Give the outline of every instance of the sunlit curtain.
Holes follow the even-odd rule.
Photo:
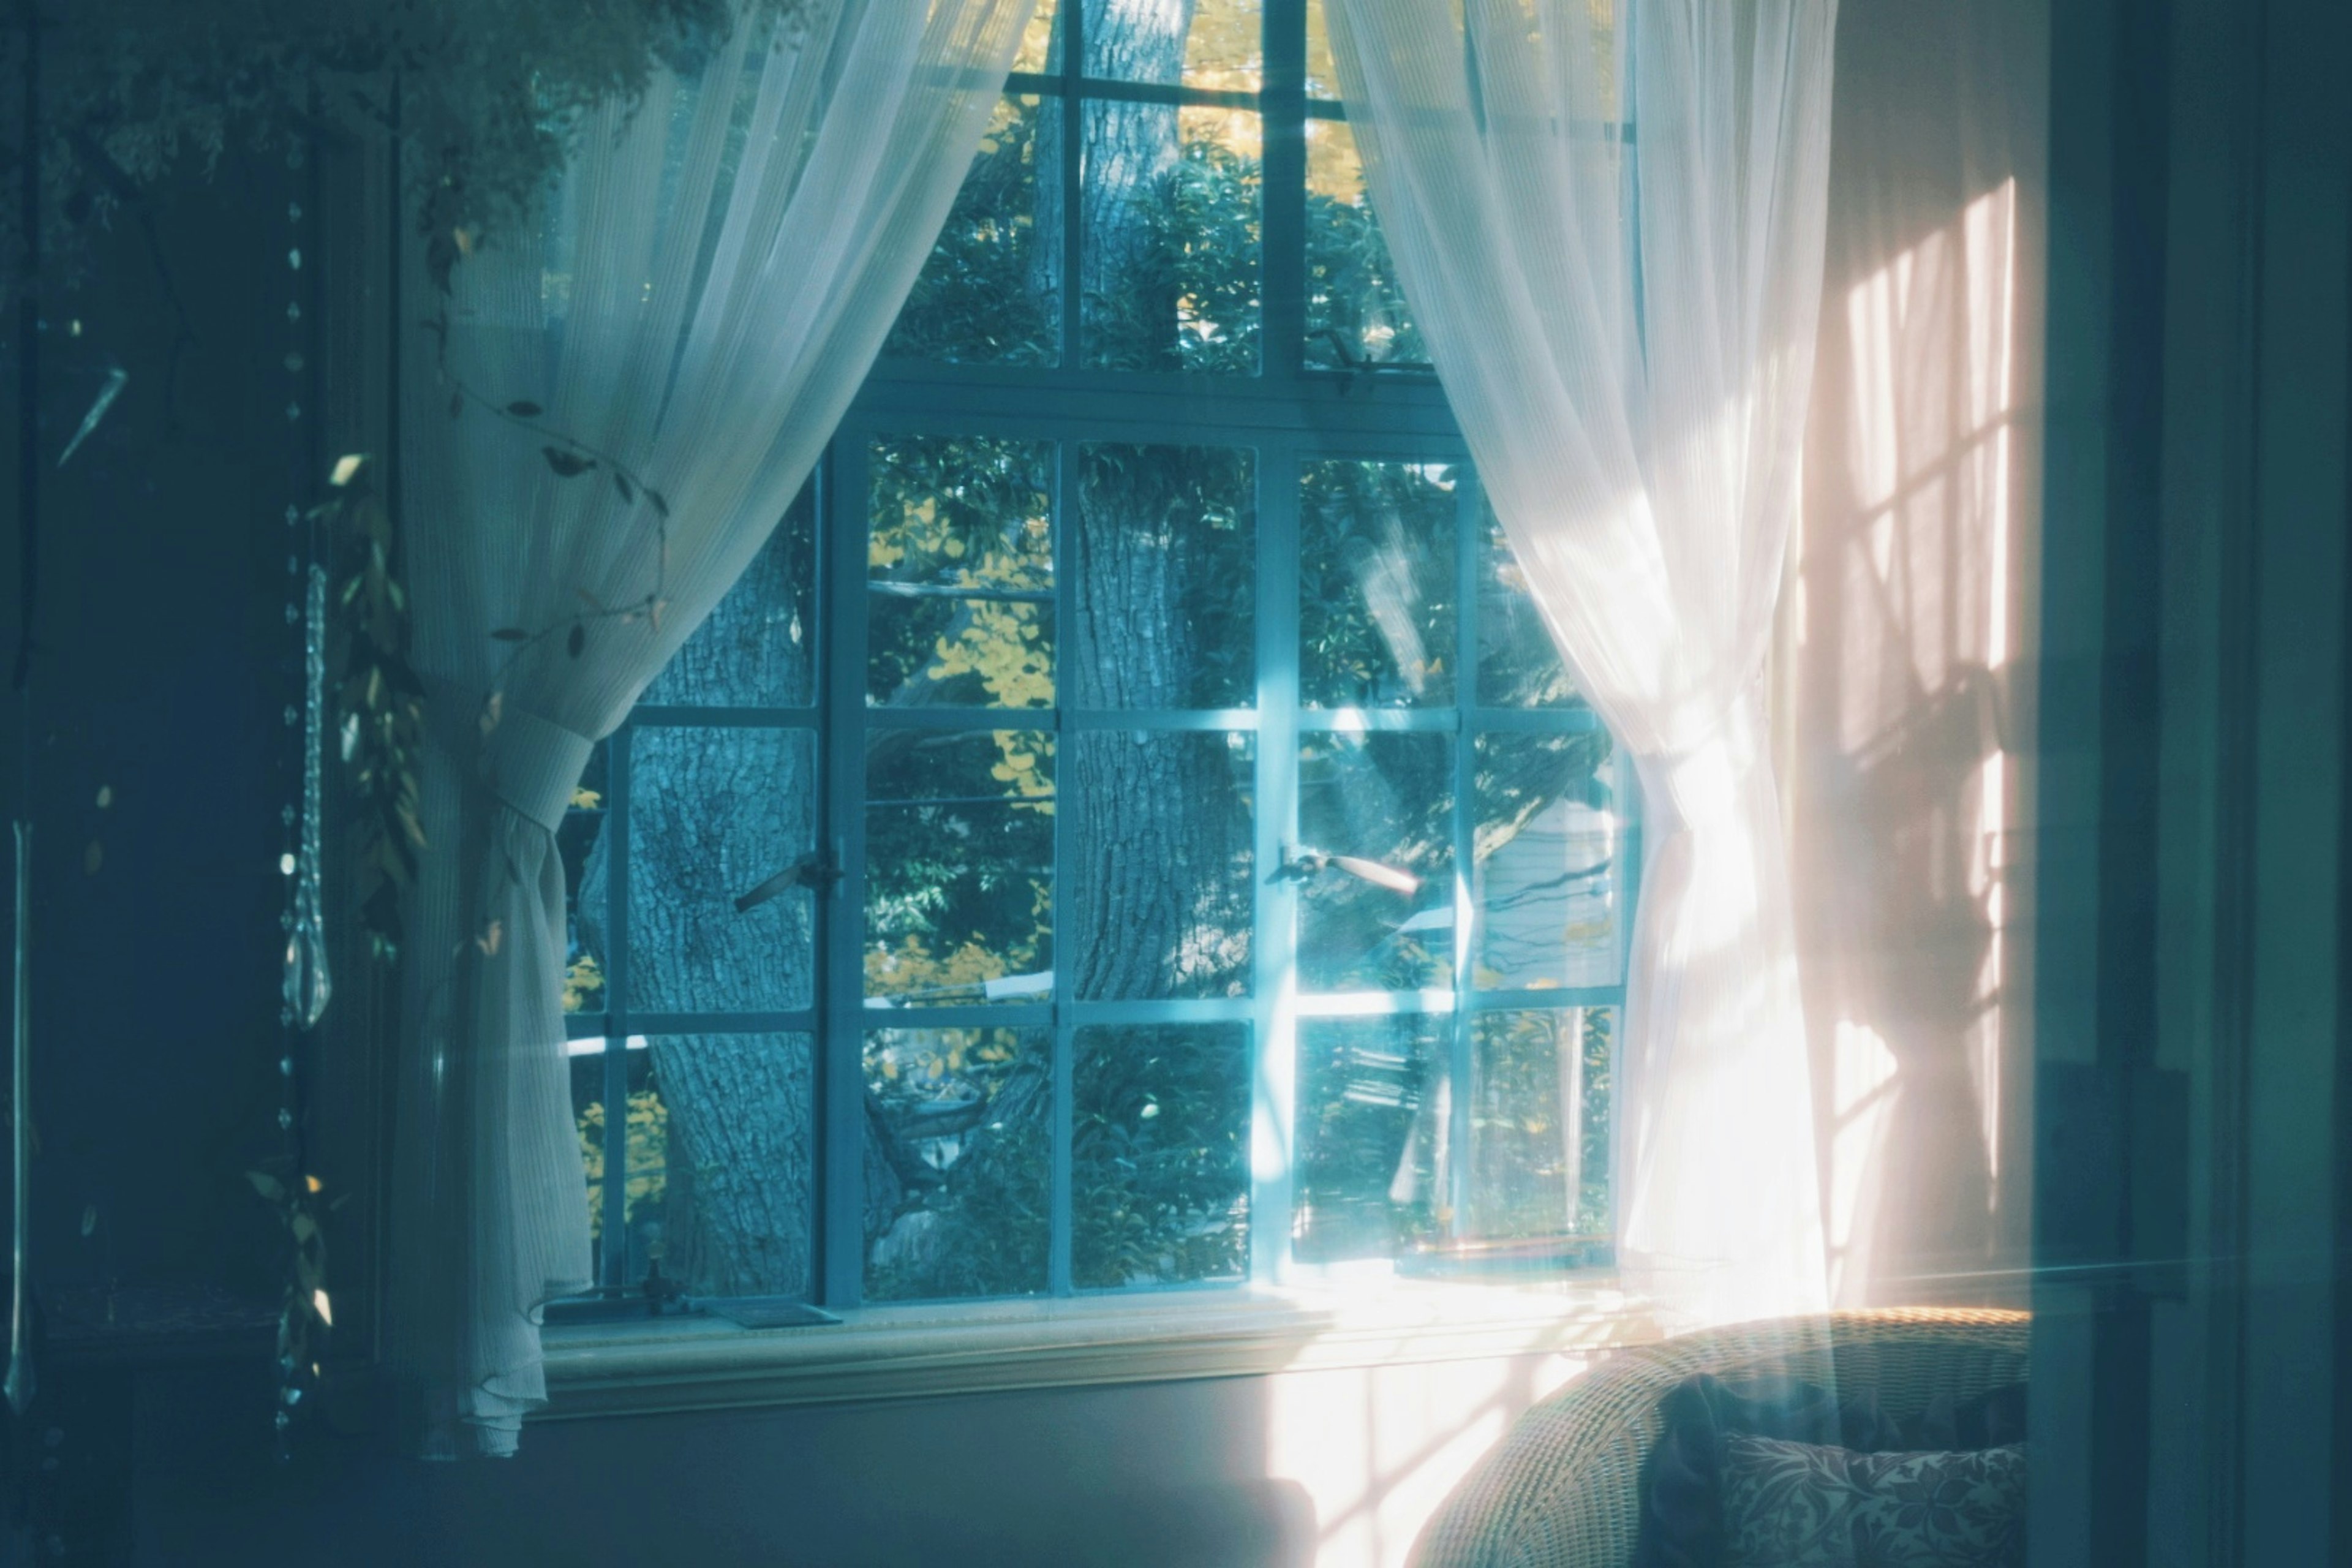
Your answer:
[[[512,1452],[523,1414],[546,1397],[537,1320],[541,1303],[590,1283],[590,1226],[564,1049],[565,888],[553,835],[592,751],[750,562],[805,479],[929,253],[999,91],[1034,0],[741,0],[736,26],[691,75],[659,73],[640,102],[590,115],[541,225],[496,237],[459,261],[446,301],[420,281],[406,314],[418,325],[405,345],[401,476],[416,665],[428,689],[422,879],[409,910],[392,1236],[392,1356],[435,1456]]]
[[[1402,284],[1512,547],[1582,690],[1636,762],[1643,784],[1645,850],[1622,1042],[1618,1153],[1620,1268],[1672,1322],[1697,1324],[1816,1309],[1824,1300],[1819,1182],[1782,829],[1762,718],[1760,675],[1794,507],[1822,275],[1834,0],[1330,0],[1333,48],[1373,198]]]

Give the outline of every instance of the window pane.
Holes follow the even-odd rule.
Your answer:
[[[605,1082],[607,1066],[602,1040],[578,1041],[569,1059],[573,1113],[586,1179],[585,1192],[593,1243],[596,1250],[594,1279],[604,1279],[604,1249],[625,1245],[627,1252],[622,1277],[630,1283],[645,1279],[650,1258],[661,1256],[665,1235],[663,1221],[667,1190],[668,1112],[652,1081],[648,1055],[643,1048],[625,1051],[627,1078],[627,1158],[625,1198],[615,1190],[614,1209],[607,1209]],[[608,1234],[605,1222],[608,1213],[619,1215],[619,1226]]]
[[[1448,1100],[1444,1065],[1451,1019],[1418,1014],[1385,1017],[1302,1020],[1298,1026],[1294,1256],[1306,1264],[1394,1257],[1433,1237],[1443,1218],[1444,1195],[1438,1191]]]
[[[1477,864],[1474,891],[1479,910],[1478,981],[1486,988],[1608,987],[1621,982],[1624,965],[1623,896],[1635,868],[1622,864],[1622,843],[1610,777],[1611,741],[1604,731],[1564,735],[1517,733],[1480,735],[1475,752]]]
[[[1244,995],[1250,988],[1253,738],[1242,733],[1087,731],[1068,738],[1073,803],[1066,928],[1073,933],[1076,994],[1087,1001]]]
[[[1038,73],[1049,69],[1049,61],[1058,61],[1059,54],[1055,45],[1058,36],[1059,9],[1055,0],[1041,0],[1031,18],[1012,67],[1013,72]]]
[[[588,903],[585,921],[582,918],[587,870],[593,857],[602,868],[601,851],[607,821],[605,804],[609,790],[609,742],[596,743],[555,837],[566,888],[567,942],[563,1004],[566,1014],[600,1014],[606,1010],[604,929],[606,924],[605,885],[600,879],[597,897]]]
[[[1307,84],[1310,97],[1337,100],[1343,95],[1331,53],[1327,12],[1328,0],[1306,0]],[[1612,5],[1610,0],[1595,0],[1588,8],[1589,39],[1605,117],[1616,117],[1615,65],[1612,50]],[[1454,32],[1458,38],[1463,31],[1465,8],[1462,0],[1451,0]],[[1530,19],[1529,47],[1540,52],[1542,41],[1533,35],[1534,22]],[[1508,14],[1528,16],[1524,10]]]
[[[1344,369],[1360,364],[1426,364],[1429,357],[1413,323],[1366,192],[1362,167],[1353,133],[1344,121],[1311,118],[1307,122],[1307,160],[1306,229],[1307,328],[1306,363],[1309,368]]]
[[[1049,185],[1060,165],[1058,108],[1033,94],[1006,96],[996,108],[952,208],[882,351],[885,357],[954,362],[1051,365],[1058,362],[1061,204],[1058,190],[1040,188],[1041,171]]]
[[[1088,0],[1083,18],[1086,41],[1085,75],[1103,79],[1166,85],[1174,83],[1202,89],[1255,92],[1262,80],[1261,0],[1199,0],[1188,5],[1121,4]]]
[[[1453,763],[1451,736],[1421,733],[1312,734],[1301,740],[1298,786],[1301,843],[1283,874],[1300,882],[1298,969],[1301,984],[1310,990],[1401,990],[1449,986],[1453,973]]]
[[[1089,100],[1081,110],[1085,147],[1080,282],[1087,363],[1095,369],[1249,374],[1258,370],[1261,190],[1259,116],[1247,111]]]
[[[1303,468],[1300,497],[1300,700],[1308,707],[1446,706],[1453,702],[1455,658],[1455,475],[1450,465],[1332,460]]]
[[[868,702],[877,706],[1048,707],[1054,700],[1052,594],[1054,583],[1050,498],[1053,445],[971,437],[924,437],[877,441],[872,447],[868,583]]]
[[[1527,579],[1492,509],[1484,508],[1479,578],[1479,700],[1486,705],[1502,707],[1546,707],[1572,705],[1579,700],[1574,683],[1530,595]]]
[[[1049,997],[1053,982],[1051,884],[1053,837],[1055,737],[1048,732],[1002,731],[943,734],[895,730],[874,736],[868,744],[866,818],[867,843],[865,973],[868,1005],[966,1005],[981,1001],[1038,1002]]]
[[[815,646],[815,508],[813,489],[804,487],[766,544],[702,625],[646,690],[640,700],[647,704],[785,707],[813,703]]]
[[[1310,97],[1334,100],[1343,96],[1332,54],[1324,0],[1306,0],[1307,49],[1306,68],[1307,90]]]
[[[735,901],[789,872],[814,850],[814,736],[807,731],[730,728],[638,728],[632,734],[629,866],[629,1005],[646,1011],[737,1012],[805,1007],[813,997],[814,902],[807,886],[789,887],[740,911]],[[602,884],[602,871],[591,871],[590,892]]]
[[[646,1115],[658,1125],[667,1146],[666,1178],[658,1199],[656,1244],[663,1271],[698,1295],[809,1297],[812,1281],[815,1110],[812,1037],[802,1034],[653,1036],[647,1051],[652,1068],[647,1104],[640,1109],[633,1094],[632,1115]]]
[[[864,1050],[866,1088],[878,1146],[867,1161],[866,1296],[872,1300],[1020,1294],[1045,1289],[1049,1229],[1051,1077],[1046,1037],[1041,1032],[992,1029],[894,1029],[869,1034]]]
[[[1241,449],[1099,444],[1083,447],[1076,557],[1076,703],[1087,709],[1210,709],[1250,706],[1255,697],[1254,626],[1255,534],[1254,454]]]
[[[1235,1025],[1080,1029],[1074,1066],[1073,1280],[1080,1289],[1137,1287],[1242,1277],[1246,1272],[1251,1086],[1246,1027]]]
[[[1612,1010],[1598,1008],[1479,1014],[1474,1018],[1467,1235],[1486,1243],[1573,1237],[1605,1239],[1609,1233],[1609,1100]]]

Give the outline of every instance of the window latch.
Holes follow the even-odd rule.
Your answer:
[[[1370,884],[1408,897],[1419,893],[1424,879],[1401,868],[1363,858],[1334,854],[1302,847],[1286,847],[1284,861],[1268,878],[1269,883],[1307,883],[1326,870],[1338,870]]]
[[[744,913],[796,888],[806,888],[820,895],[828,893],[845,876],[830,849],[806,854],[791,866],[766,879],[733,901],[737,913]]]

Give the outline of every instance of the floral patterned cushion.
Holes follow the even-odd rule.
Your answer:
[[[2018,1568],[2024,1563],[2025,1448],[2015,1444],[1970,1451],[1861,1453],[1840,1447],[1733,1433],[1725,1436],[1719,1480],[1725,1568]]]

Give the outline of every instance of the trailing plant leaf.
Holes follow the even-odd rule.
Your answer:
[[[415,878],[418,857],[429,847],[419,813],[425,689],[406,657],[410,634],[407,598],[397,579],[400,558],[392,517],[373,482],[379,465],[346,458],[336,466],[344,481],[318,513],[330,540],[337,593],[331,660],[337,670],[341,752],[356,803],[354,860],[359,868],[357,897],[373,958],[387,965],[396,958],[402,938],[399,896]]]
[[[599,467],[596,460],[553,446],[542,447],[542,454],[550,468],[560,477],[572,479]]]

